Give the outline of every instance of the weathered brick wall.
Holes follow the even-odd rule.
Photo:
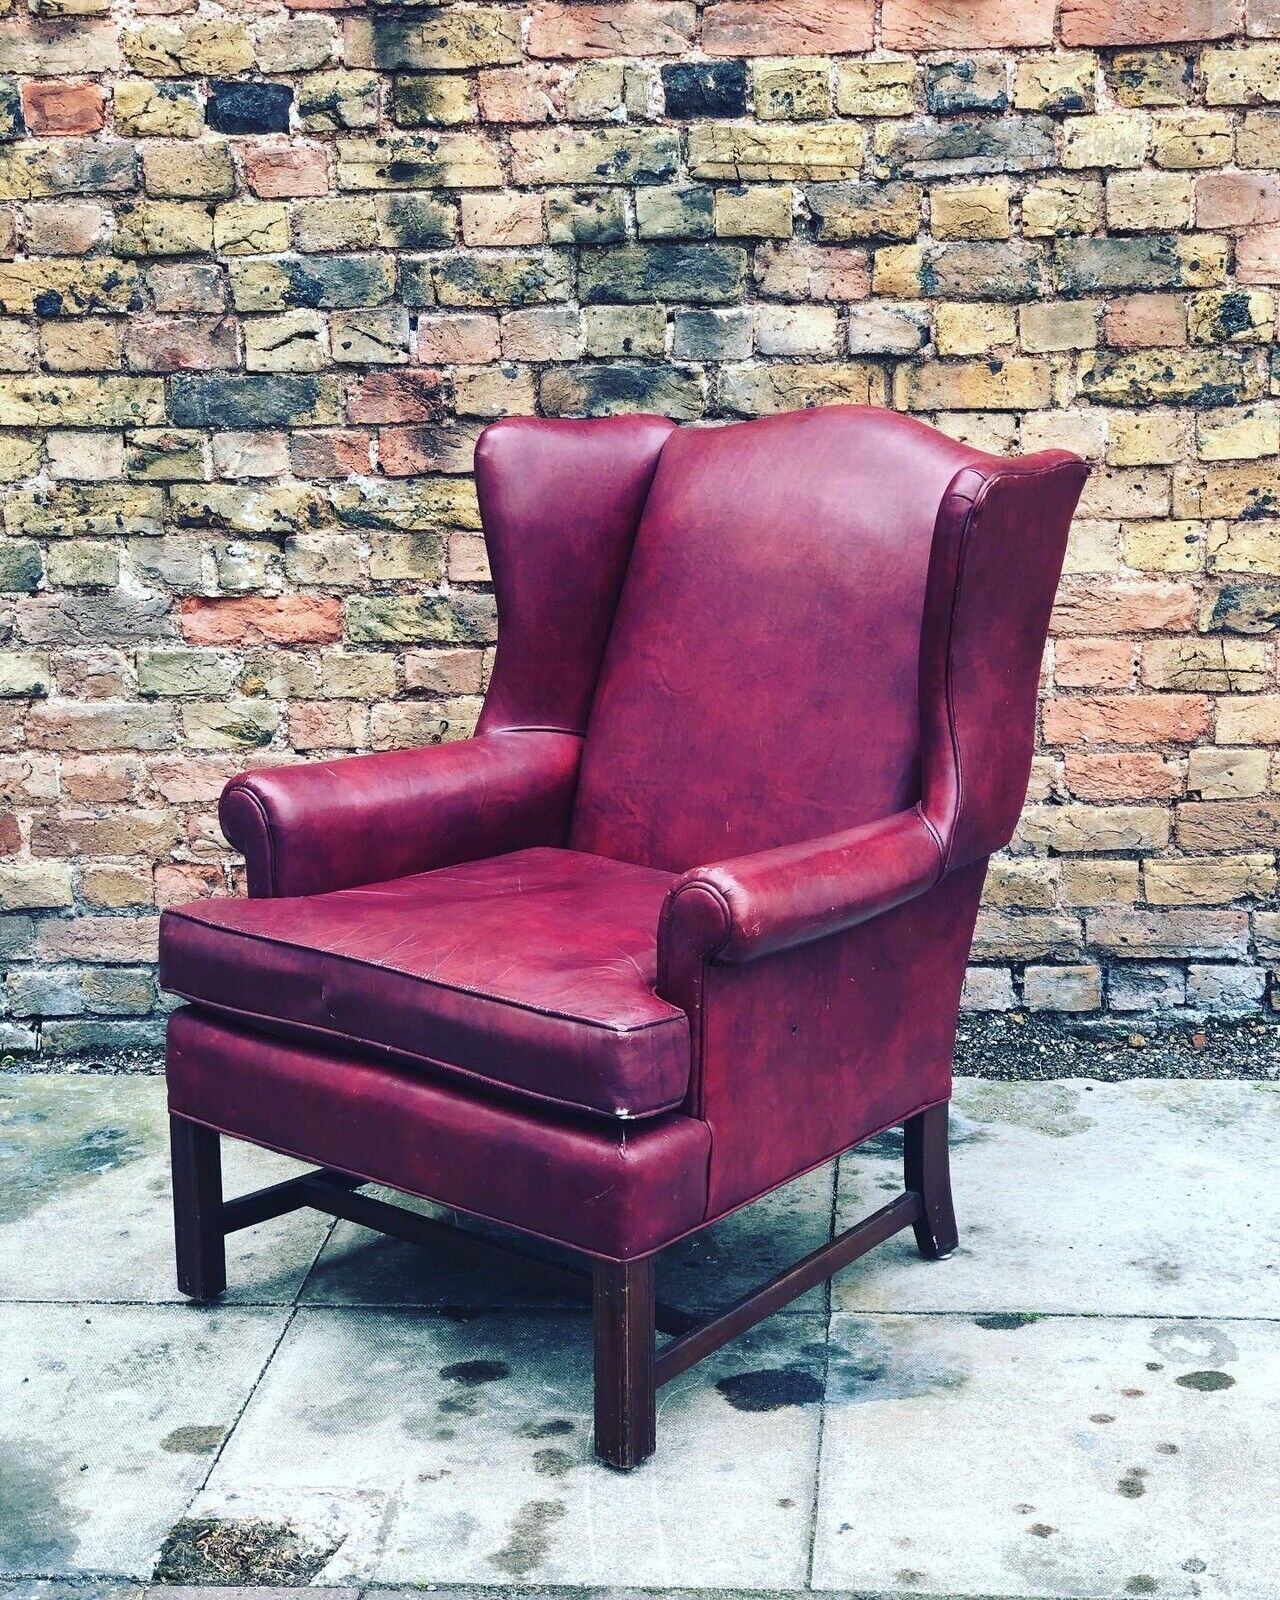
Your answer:
[[[0,562],[1,1050],[96,1051],[154,1041],[162,1019],[151,967],[158,905],[237,886],[213,816],[219,786],[241,766],[460,736],[472,723],[496,631],[468,466],[485,418],[651,408],[691,421],[846,399],[897,405],[996,452],[1066,444],[1094,461],[1054,627],[1031,803],[1016,847],[993,867],[968,1000],[980,1008],[1265,1010],[1280,1003],[1276,854],[1279,833],[1280,361],[1275,344],[1280,225],[1280,2],[1260,0],[644,0],[357,8],[340,0],[214,5],[176,0],[0,0],[0,475],[6,483]]]

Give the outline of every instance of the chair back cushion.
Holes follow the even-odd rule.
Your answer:
[[[907,417],[872,407],[832,407],[725,426],[680,429],[666,440],[637,533],[589,718],[571,840],[574,848],[673,871],[875,820],[915,803],[920,796],[919,655],[927,571],[937,510],[955,472],[984,458]]]

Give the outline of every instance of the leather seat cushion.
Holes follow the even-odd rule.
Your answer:
[[[648,1117],[681,1104],[691,1075],[687,1016],[655,995],[657,920],[672,875],[580,852],[537,848],[337,892],[304,897],[199,902],[165,911],[161,925],[161,980],[166,990],[270,1033],[337,1041],[574,1110],[613,1117]]]

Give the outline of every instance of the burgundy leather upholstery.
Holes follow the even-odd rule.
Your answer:
[[[566,850],[532,849],[358,888],[299,898],[204,902],[165,913],[161,976],[167,990],[254,1028],[388,1052],[411,1063],[565,1106],[608,1116],[646,1116],[680,1105],[687,1092],[691,1060],[687,1016],[655,994],[657,921],[671,875]]]
[[[710,1134],[704,1123],[675,1113],[640,1124],[568,1118],[446,1087],[421,1074],[350,1055],[248,1033],[184,1007],[170,1018],[166,1056],[170,1111],[223,1132],[382,1183],[615,1260],[645,1254],[700,1225],[705,1213]]]
[[[477,739],[465,744],[239,778],[224,801],[224,827],[249,858],[252,893],[317,898],[185,909],[162,921],[165,980],[210,1012],[215,1005],[260,1029],[328,1039],[333,1055],[273,1044],[274,1077],[243,1065],[244,1082],[277,1099],[323,1060],[329,1116],[358,1061],[361,1100],[425,1107],[404,1085],[455,1100],[459,1120],[479,1105],[546,1130],[559,1114],[532,1096],[570,1106],[563,1128],[615,1140],[619,1112],[646,1118],[640,1130],[697,1129],[704,1221],[947,1096],[959,994],[988,856],[1012,835],[1030,769],[1040,659],[1072,514],[1088,469],[1065,451],[1003,462],[888,411],[840,407],[715,428],[676,429],[657,418],[495,424],[477,446],[477,479],[497,591],[501,644]],[[183,1071],[205,1084],[202,1119],[214,1124],[219,1067],[191,1064],[261,1039],[205,1020]],[[226,1128],[279,1144],[290,1108],[249,1109],[246,1087]],[[573,1242],[565,1190],[548,1186],[523,1225]],[[449,1189],[462,1179],[401,1154],[414,1191],[484,1212]],[[640,1231],[603,1232],[592,1247],[619,1258],[639,1252]],[[431,1145],[448,1121],[433,1099],[417,1135]],[[341,1158],[306,1144],[301,1153],[342,1166]],[[489,1086],[486,1100],[459,1082],[464,1074]]]

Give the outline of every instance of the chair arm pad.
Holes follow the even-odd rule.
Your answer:
[[[518,729],[486,734],[466,741],[253,772],[232,778],[220,798],[219,819],[226,838],[245,855],[251,896],[298,896],[366,884],[521,848],[564,843],[582,743],[576,734]]]
[[[938,840],[915,808],[876,822],[796,845],[786,845],[687,872],[669,890],[663,910],[659,936],[659,950],[700,951],[702,959],[735,964],[831,935],[860,924],[931,888],[941,875],[942,857]]]

